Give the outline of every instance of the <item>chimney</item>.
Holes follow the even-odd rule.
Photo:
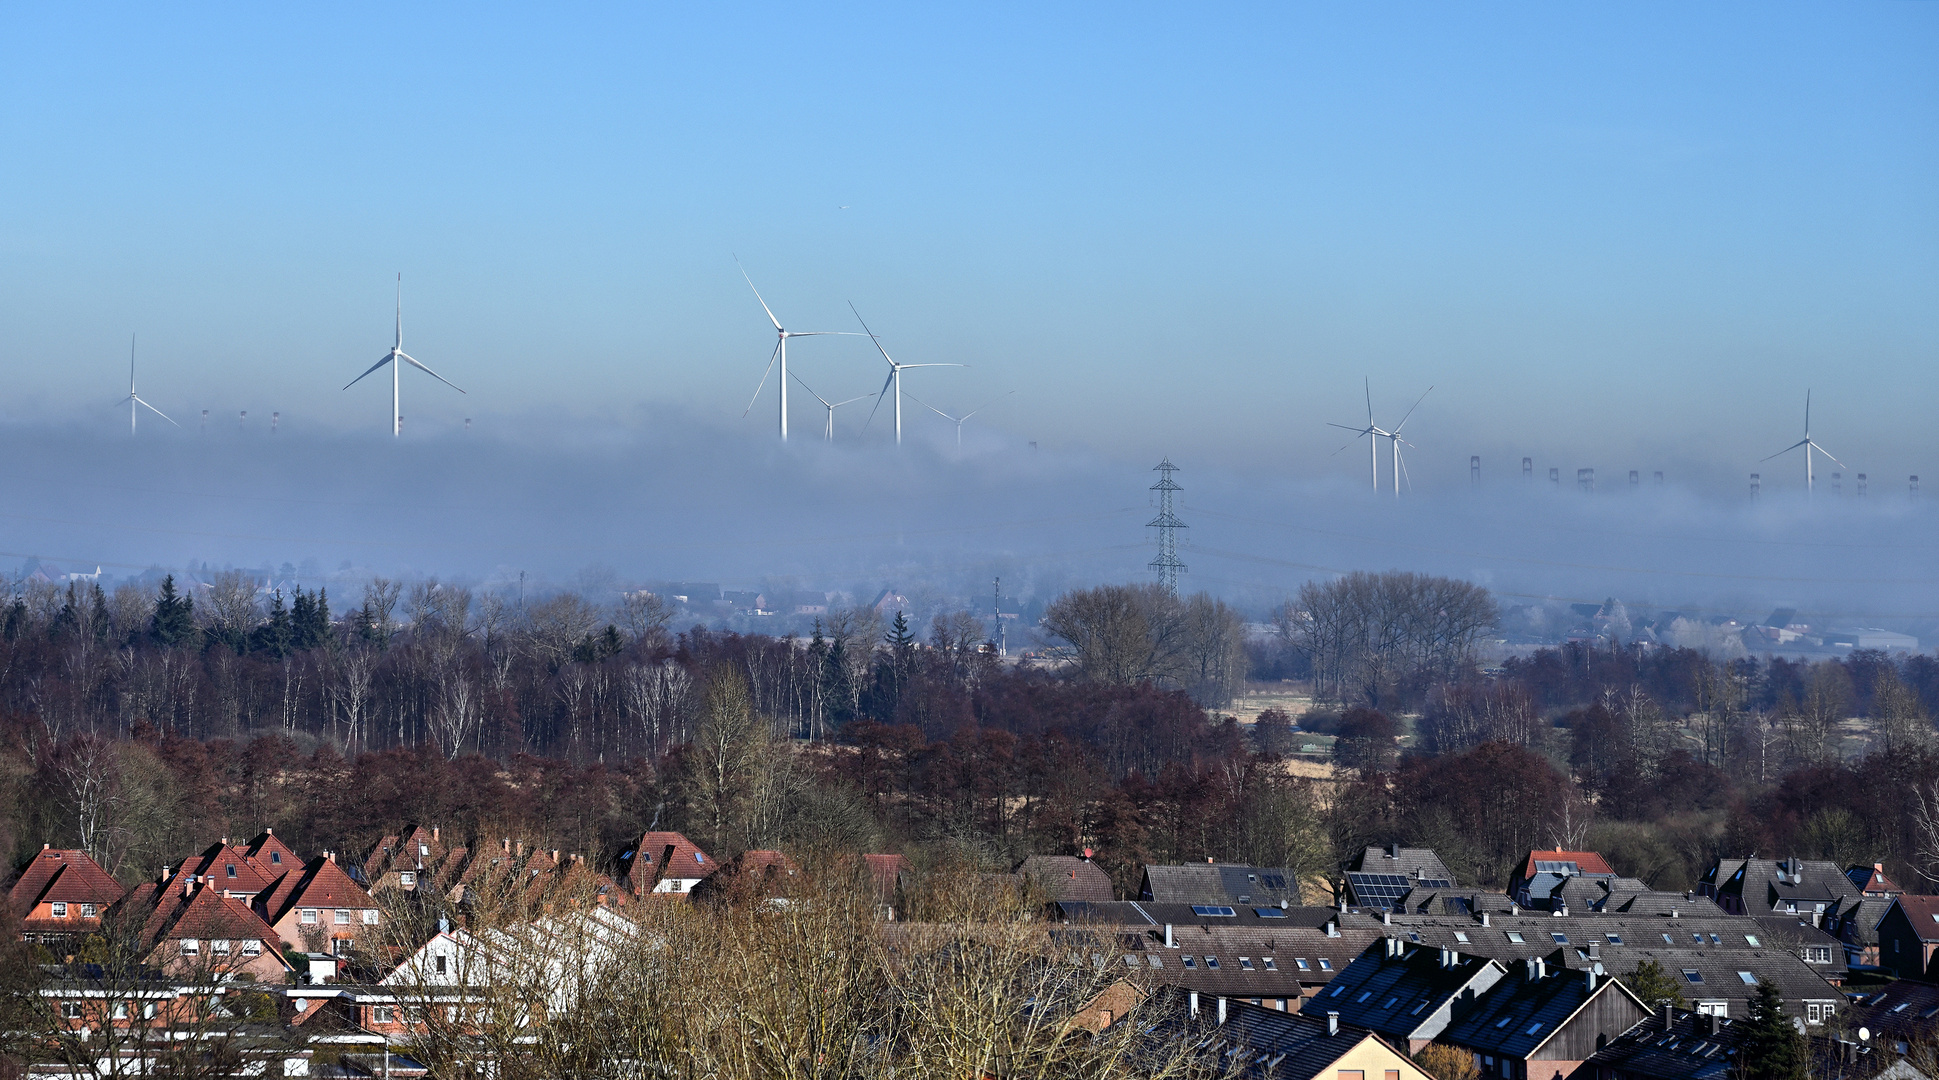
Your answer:
[[[1208,865],[1215,863],[1213,857],[1208,855],[1205,860]]]
[[[1391,910],[1383,910],[1381,916],[1383,926],[1392,926],[1391,914]]]
[[[1708,1035],[1714,1037],[1720,1033],[1721,1023],[1721,1018],[1713,1013],[1704,1017],[1705,1030]]]
[[[1511,902],[1510,915],[1513,916],[1519,916],[1519,905],[1515,903]]]
[[[1599,958],[1599,952],[1600,944],[1592,941],[1588,944],[1587,949],[1588,957],[1593,960]]]
[[[1438,956],[1439,966],[1444,969],[1453,966],[1452,955],[1449,949],[1443,947],[1438,950]]]
[[[511,842],[509,838],[502,838],[501,842],[504,854],[508,857],[511,853]]]
[[[332,864],[337,862],[336,852],[332,851],[326,851],[326,856]]]
[[[1398,859],[1400,848],[1399,842],[1395,842],[1390,845],[1389,858]]]
[[[1330,1037],[1339,1033],[1339,1012],[1330,1010],[1327,1014],[1327,1030]]]
[[[1347,910],[1347,904],[1344,899],[1340,899],[1338,903],[1338,910],[1341,915],[1345,914]]]
[[[229,846],[230,840],[228,836],[225,835],[221,837],[221,845],[225,847]]]
[[[44,841],[43,846],[43,850],[50,850],[50,844]]]
[[[1173,924],[1168,923],[1164,925],[1164,946],[1169,949],[1176,947],[1174,940]]]
[[[1332,938],[1340,937],[1336,922],[1330,921],[1325,925],[1325,932],[1327,937]]]
[[[1480,913],[1480,925],[1488,928],[1491,924],[1491,918],[1490,913],[1484,911]]]
[[[432,830],[432,838],[434,842],[438,842],[440,830],[438,826],[434,826]]]
[[[1680,918],[1680,914],[1678,909],[1673,908],[1669,916],[1674,919]]]
[[[1664,1030],[1667,1032],[1671,1030],[1674,1020],[1674,1012],[1673,1005],[1669,1003],[1665,1003],[1660,1006],[1661,1018]]]
[[[1593,994],[1596,989],[1598,980],[1597,973],[1593,970],[1585,971],[1586,984],[1588,992]]]
[[[265,826],[265,835],[273,835],[273,826]]]
[[[523,857],[523,843],[521,839],[515,843],[513,854],[518,857]]]
[[[1544,961],[1538,958],[1529,961],[1527,965],[1528,981],[1533,982],[1538,981],[1546,976],[1546,966]]]

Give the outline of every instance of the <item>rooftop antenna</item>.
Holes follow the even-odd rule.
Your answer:
[[[147,408],[179,428],[179,424],[138,396],[135,386],[135,335],[131,332],[130,365],[130,392],[126,399],[130,409],[131,437],[137,433],[138,406]]]
[[[423,371],[461,393],[466,393],[414,358],[402,352],[401,311],[401,271],[397,280],[396,332],[393,348],[368,369],[343,388],[348,389],[363,378],[387,364],[391,366],[393,380],[393,401],[391,416],[394,437],[401,436],[401,416],[399,396],[400,361]]]
[[[833,428],[834,410],[844,405],[865,399],[872,395],[865,394],[839,402],[832,403],[823,398],[810,387],[798,374],[794,374],[794,379],[826,408],[825,441],[833,442]]]
[[[881,354],[890,367],[890,372],[876,398],[876,406],[872,408],[869,421],[865,421],[865,429],[880,405],[882,396],[888,393],[892,384],[895,392],[894,418],[897,445],[902,442],[902,393],[900,381],[902,370],[912,368],[946,366],[964,367],[968,365],[953,363],[939,363],[909,364],[896,362],[887,353],[879,338],[871,332],[851,302],[850,307]]]
[[[1807,494],[1811,493],[1813,487],[1814,473],[1812,457],[1813,451],[1823,454],[1834,463],[1843,467],[1843,463],[1814,442],[1810,434],[1810,391],[1808,388],[1805,412],[1804,438],[1781,451],[1760,460],[1768,461],[1801,447],[1806,450],[1805,458],[1807,485]]]
[[[734,255],[736,264],[777,332],[777,343],[755,393],[743,414],[744,418],[750,412],[778,358],[780,366],[778,385],[779,391],[779,439],[785,443],[788,437],[787,380],[788,376],[786,346],[789,338],[805,336],[859,336],[849,332],[791,332],[784,329],[752,283],[744,267]]]
[[[1159,492],[1159,514],[1148,526],[1158,528],[1159,554],[1148,566],[1158,574],[1159,583],[1172,595],[1177,596],[1177,576],[1188,568],[1177,559],[1177,530],[1188,527],[1174,514],[1173,493],[1183,489],[1172,480],[1172,473],[1179,470],[1166,457],[1154,470],[1162,473],[1161,480],[1150,489]]]

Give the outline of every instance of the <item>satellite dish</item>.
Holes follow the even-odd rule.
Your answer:
[[[1605,970],[1603,966],[1599,961],[1593,965],[1592,971],[1593,970],[1594,975],[1601,976],[1605,974]]]
[[[1861,1026],[1858,1030],[1857,1034],[1860,1041],[1869,1041],[1871,1034],[1868,1027]]]

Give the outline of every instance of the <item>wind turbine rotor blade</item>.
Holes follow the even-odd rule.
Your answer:
[[[1357,437],[1355,441],[1351,441],[1329,455],[1329,457],[1334,456],[1341,452],[1354,446],[1357,441]]]
[[[895,361],[887,354],[878,337],[874,335],[851,301],[849,305],[852,312],[856,314],[859,323],[864,326],[865,333],[877,347],[883,357],[890,365],[892,369],[897,366]]]
[[[347,390],[358,381],[381,368],[392,360],[392,354],[387,354],[375,364],[349,383],[343,389]]]
[[[772,371],[781,346],[778,341],[770,357],[770,363],[764,371],[762,378],[757,386],[755,394],[751,397],[749,405],[744,411],[743,418],[747,416],[758,399],[765,385],[765,380]]]
[[[829,407],[833,408],[842,406],[847,404],[866,399],[875,395],[869,395],[865,394],[840,402],[834,403]]]
[[[1411,415],[1413,411],[1417,410],[1419,404],[1423,402],[1425,398],[1433,388],[1431,384],[1430,386],[1409,410],[1404,416],[1400,424],[1394,429],[1394,433],[1398,433]]]
[[[890,361],[891,371],[880,391],[875,395],[876,403],[872,408],[868,418],[865,422],[864,430],[865,432],[879,408],[883,398],[887,394],[894,379],[895,374],[893,361]]]
[[[1811,391],[1808,387],[1807,392],[1807,399],[1805,415],[1805,434],[1807,439],[1809,438],[1810,428],[1810,411]]]
[[[967,367],[971,365],[956,363],[922,363],[918,364],[900,364],[896,366],[904,369],[938,367],[944,366],[963,367]]]
[[[1019,391],[1012,390],[991,399],[978,406],[965,415],[964,420],[968,418],[1006,398],[1013,395]]]
[[[1365,391],[1368,415],[1368,424],[1370,430],[1373,424],[1373,411],[1371,406],[1370,385],[1370,377],[1363,378],[1363,387]]]
[[[1401,468],[1402,476],[1405,482],[1408,493],[1412,494],[1411,481],[1411,477],[1406,468],[1404,457],[1396,447],[1395,454],[1395,458]]]
[[[953,422],[958,422],[958,418],[950,415],[917,397],[913,393],[903,392],[906,396],[941,416]]]
[[[1821,453],[1824,453],[1829,460],[1843,468],[1850,468],[1834,456],[1820,445],[1812,441],[1811,447]]]
[[[137,396],[132,396],[133,401],[148,409],[177,427],[181,425],[165,414]]]
[[[430,375],[446,385],[462,393],[467,392],[440,376],[427,366],[411,357],[400,352],[398,355],[415,367]]]
[[[734,256],[737,266],[743,274],[744,278],[756,296],[757,300],[763,308],[777,332],[784,332],[782,327],[753,284],[744,267],[739,261],[737,255]]]
[[[831,404],[817,393],[799,376],[797,372],[790,372],[790,376],[799,384],[826,407],[833,408]]]
[[[1344,430],[1356,432],[1360,436],[1365,436],[1373,433],[1375,429],[1370,427],[1362,428],[1328,422],[1327,426],[1332,426]]]
[[[814,336],[871,336],[854,332],[821,331],[809,332],[800,332],[784,331],[785,336],[789,337]]]
[[[1809,445],[1811,445],[1808,439],[1793,444],[1785,449],[1761,459],[1760,463],[1764,461],[1768,461],[1788,453],[1792,450]]]

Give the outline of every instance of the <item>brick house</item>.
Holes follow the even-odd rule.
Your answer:
[[[126,890],[82,849],[53,849],[46,844],[16,877],[7,897],[22,925],[22,936],[27,941],[56,947],[67,945],[100,928],[102,914],[125,895]]]
[[[294,966],[283,956],[280,937],[245,901],[211,883],[184,881],[171,889],[147,882],[128,894],[116,908],[133,916],[146,912],[140,933],[144,962],[174,976],[212,975],[227,978],[249,975],[259,982],[282,983]]]
[[[686,894],[719,869],[719,864],[681,833],[668,831],[646,832],[619,857],[615,876],[625,888],[635,896],[654,894]]]
[[[255,897],[254,907],[261,920],[271,927],[280,942],[305,952],[345,954],[352,950],[360,935],[376,935],[382,916],[372,897],[354,882],[332,856],[318,856],[304,866],[286,871],[263,893]]]

